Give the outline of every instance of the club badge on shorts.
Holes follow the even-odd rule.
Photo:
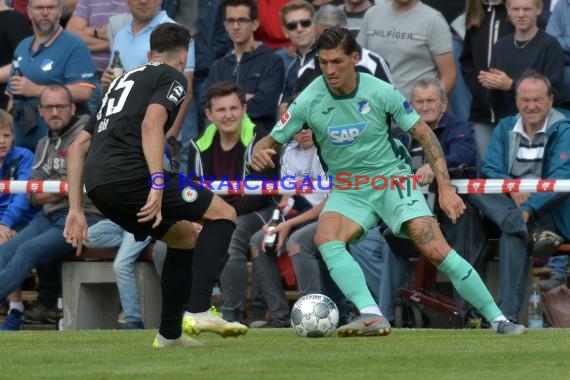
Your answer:
[[[182,191],[182,197],[185,202],[190,203],[194,202],[197,198],[198,196],[198,192],[190,186],[186,186]]]

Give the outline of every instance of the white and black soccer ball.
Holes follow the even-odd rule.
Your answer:
[[[298,335],[302,337],[308,337],[312,338],[321,337],[327,337],[333,334],[336,330],[339,320],[339,310],[333,301],[327,296],[320,294],[309,294],[300,298],[294,305],[291,312],[291,325]]]

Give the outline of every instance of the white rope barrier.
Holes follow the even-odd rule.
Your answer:
[[[204,182],[203,186],[211,189],[217,195],[239,195],[243,194],[252,195],[297,194],[322,194],[329,193],[334,185],[327,179],[313,181],[305,180],[297,181],[291,180],[269,181],[248,181],[244,182],[222,181]],[[544,179],[464,179],[451,181],[457,188],[457,192],[461,194],[482,194],[520,192],[542,192],[546,193],[555,192],[563,193],[570,192],[570,180]],[[43,193],[67,193],[68,189],[67,181],[42,181],[38,180],[20,181],[1,180],[0,185],[0,194]],[[390,184],[383,188],[377,187],[376,190],[397,190],[398,184]],[[336,185],[339,190],[347,190],[349,185],[345,183]],[[413,185],[413,182],[403,182],[400,189],[405,190],[408,184]],[[368,183],[359,185],[360,189],[372,186]],[[181,191],[188,186],[181,182]],[[351,183],[350,188],[355,188],[355,183]]]

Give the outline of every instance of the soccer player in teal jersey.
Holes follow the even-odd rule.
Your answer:
[[[396,234],[410,238],[421,253],[450,278],[457,291],[489,320],[493,329],[500,334],[513,335],[524,333],[525,327],[507,320],[499,309],[477,273],[445,240],[420,190],[414,187],[412,182],[404,182],[404,188],[388,186],[382,190],[369,185],[348,184],[337,179],[337,174],[344,172],[344,178],[354,181],[356,176],[382,176],[389,179],[395,176],[411,176],[412,172],[406,161],[409,155],[405,148],[390,136],[389,120],[393,119],[405,131],[421,143],[438,183],[440,207],[454,223],[463,213],[465,206],[450,181],[444,155],[437,139],[428,125],[423,122],[396,88],[367,74],[355,72],[355,66],[359,59],[358,47],[351,31],[341,28],[328,28],[317,41],[319,62],[323,75],[314,80],[296,99],[269,135],[255,144],[251,162],[253,169],[260,170],[274,165],[271,158],[285,142],[306,125],[311,129],[327,174],[335,177],[335,185],[320,217],[315,241],[332,277],[342,291],[359,308],[360,316],[337,330],[340,336],[387,335],[392,328],[380,311],[368,289],[362,271],[346,249],[347,242],[357,240],[381,218]]]

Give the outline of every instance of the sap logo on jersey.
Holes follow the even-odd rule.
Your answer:
[[[331,144],[335,146],[345,146],[350,145],[363,133],[367,126],[369,122],[362,122],[360,123],[352,124],[340,126],[330,127],[328,129],[329,136]]]
[[[167,99],[172,102],[176,104],[180,103],[184,98],[185,96],[185,91],[183,86],[177,81],[173,81],[167,95]]]

